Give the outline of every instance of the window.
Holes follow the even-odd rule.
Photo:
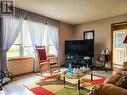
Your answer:
[[[34,56],[34,52],[33,50],[32,43],[29,30],[28,28],[28,24],[26,20],[24,20],[22,29],[13,45],[12,46],[9,50],[7,54],[8,56],[8,57],[12,58],[13,57],[19,57],[30,56]],[[51,39],[49,35],[48,36],[47,26],[45,26],[44,36],[43,41],[43,45],[46,46],[46,51],[48,55],[53,54],[57,55],[56,54],[56,50],[55,47],[54,47]]]
[[[21,35],[20,34],[22,33],[20,33],[17,38],[13,45],[12,46],[9,50],[7,54],[9,58],[10,57],[16,57],[20,56],[20,51],[19,53],[21,45],[20,43],[21,39]]]
[[[29,31],[28,28],[28,24],[26,20],[24,20],[22,29],[18,36],[16,40],[12,46],[9,50],[7,54],[9,56],[7,57],[13,58],[11,57],[16,57],[29,56],[33,56],[34,55],[33,51],[32,44]]]
[[[22,42],[23,40],[23,54],[24,52],[23,56],[33,56],[34,54],[33,50],[32,43],[29,30],[28,28],[28,24],[26,20],[24,21],[23,30],[24,28],[23,33],[22,39],[23,37]]]
[[[125,48],[125,44],[123,44],[124,39],[126,35],[126,32],[120,32],[116,31],[114,37],[114,42],[115,40],[114,47],[117,48]]]

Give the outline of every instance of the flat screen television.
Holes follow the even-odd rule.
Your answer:
[[[86,56],[90,57],[94,57],[94,40],[92,39],[90,40],[71,40],[65,41],[65,55],[74,56],[80,56],[85,57]]]

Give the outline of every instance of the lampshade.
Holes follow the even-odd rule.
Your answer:
[[[127,44],[127,34],[123,42],[123,43]]]

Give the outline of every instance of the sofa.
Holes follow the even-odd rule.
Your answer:
[[[105,80],[103,84],[93,86],[92,89],[88,94],[89,95],[127,95],[127,62],[125,62],[124,61],[122,70],[118,71],[117,71],[110,76]]]

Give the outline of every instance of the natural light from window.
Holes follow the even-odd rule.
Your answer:
[[[19,34],[16,40],[12,46],[9,50],[7,54],[9,58],[20,57],[27,57],[34,56],[34,52],[33,50],[32,43],[29,30],[27,20],[24,20],[22,30]],[[51,39],[49,35],[48,36],[47,26],[46,24],[45,28],[43,40],[43,44],[46,48],[46,51],[48,55],[53,55],[51,54],[55,55],[54,54],[56,55],[56,51],[55,47],[54,47]]]
[[[46,46],[46,51],[48,55],[56,55],[56,50],[54,46],[53,47],[53,43],[50,36],[49,37],[48,33],[47,29],[48,31],[47,26],[46,24],[45,28],[43,41],[43,45]]]

